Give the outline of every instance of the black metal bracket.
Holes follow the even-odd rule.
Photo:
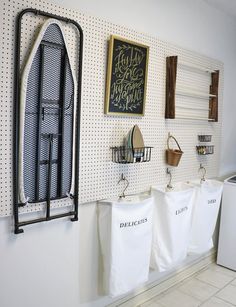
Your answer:
[[[13,152],[13,179],[14,183],[13,190],[13,198],[14,202],[13,206],[14,218],[14,233],[18,234],[25,232],[21,227],[33,224],[52,220],[67,217],[71,217],[71,222],[78,221],[78,210],[79,188],[79,162],[80,140],[80,124],[81,102],[82,74],[83,44],[83,32],[81,26],[74,20],[31,8],[27,8],[19,13],[17,17],[16,28],[15,66],[14,79],[14,89],[15,93],[14,98],[14,115],[15,113]],[[24,221],[19,221],[19,208],[24,206],[27,204],[19,203],[19,180],[18,176],[19,158],[19,127],[20,123],[19,118],[20,88],[20,80],[21,76],[20,71],[20,60],[21,48],[20,44],[21,40],[21,31],[22,19],[25,14],[32,14],[50,18],[53,18],[68,24],[73,24],[79,32],[79,49],[78,76],[77,101],[76,117],[75,146],[75,170],[73,175],[75,179],[75,187],[74,194],[72,198],[74,201],[74,210],[69,212],[55,215],[51,215],[50,208],[50,193],[46,203],[46,215],[44,218],[40,218]],[[52,146],[53,140],[53,136],[50,136],[50,146]],[[53,164],[52,157],[50,158],[49,164]]]

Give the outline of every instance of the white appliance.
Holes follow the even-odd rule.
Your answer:
[[[236,174],[224,181],[223,193],[222,204],[220,225],[219,242],[218,249],[217,264],[224,266],[233,270],[236,270]]]

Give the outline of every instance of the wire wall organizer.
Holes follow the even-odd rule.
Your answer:
[[[14,206],[15,234],[22,233],[22,227],[27,225],[51,220],[69,216],[73,222],[78,220],[78,206],[80,125],[81,91],[82,67],[83,34],[82,29],[76,21],[49,13],[29,8],[24,10],[18,15],[15,56],[15,128],[14,151]],[[47,18],[39,33],[22,73],[20,64],[21,52],[22,18],[25,14]],[[77,81],[71,68],[66,39],[62,25],[73,26],[79,35]],[[19,221],[19,208],[29,204],[34,205],[44,202],[46,211],[45,217],[23,221]],[[69,212],[51,215],[51,202],[63,198],[72,200],[73,208]]]
[[[212,136],[213,135],[198,135],[199,142],[211,142]]]
[[[202,145],[200,146],[196,146],[196,148],[198,155],[205,155],[214,154],[214,145]]]
[[[112,161],[116,163],[121,163],[123,164],[130,163],[149,162],[151,158],[151,151],[152,147],[131,148],[129,148],[125,146],[120,146],[118,147],[111,147],[112,153]]]

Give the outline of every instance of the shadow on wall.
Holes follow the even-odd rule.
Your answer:
[[[83,304],[99,300],[99,297],[103,297],[104,301],[104,292],[101,287],[102,287],[102,261],[99,244],[98,237],[97,208],[97,205],[96,202],[84,205],[79,206],[79,244],[80,248],[79,263],[79,283],[80,303]]]

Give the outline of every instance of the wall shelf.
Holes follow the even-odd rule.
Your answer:
[[[178,62],[178,56],[171,56],[166,58],[166,98],[165,119],[185,119],[204,120],[212,122],[218,122],[218,97],[219,75],[219,70],[214,70],[206,68],[200,67],[194,65],[181,62],[178,64],[202,72],[206,72],[211,74],[211,82],[210,86],[209,93],[207,93],[188,88],[181,87],[176,89],[176,85]],[[183,96],[190,97],[198,99],[202,99],[208,101],[208,105],[206,107],[202,107],[194,106],[188,107],[181,105],[176,105],[176,96]],[[197,114],[196,116],[185,114],[180,113],[176,114],[176,109],[178,108],[187,109],[191,110],[202,111],[202,114]]]

